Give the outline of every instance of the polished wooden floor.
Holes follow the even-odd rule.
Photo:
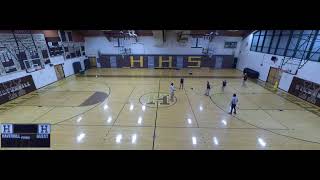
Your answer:
[[[193,69],[189,69],[187,68],[179,70],[169,69],[131,69],[124,68],[120,69],[110,69],[101,68],[97,69],[90,69],[86,71],[86,75],[90,76],[107,77],[182,77],[180,76],[187,77],[185,76],[190,77],[189,72],[193,72],[191,77],[227,77],[225,78],[234,77],[241,77],[242,73],[239,71],[231,69],[218,70],[214,70],[209,68]]]
[[[0,123],[52,123],[51,149],[65,149],[69,150],[92,149],[103,149],[124,150],[131,149],[154,150],[196,150],[246,149],[250,150],[277,149],[320,149],[320,117],[291,100],[287,99],[255,82],[249,81],[243,87],[240,70],[211,70],[203,69],[193,70],[193,75],[188,74],[189,70],[163,70],[129,69],[92,69],[82,76],[72,76],[0,106]],[[228,115],[230,100],[233,93],[237,93],[239,100],[239,107],[237,115]],[[177,90],[173,102],[164,103],[162,97],[168,95],[169,82],[174,82]],[[207,80],[214,85],[210,97],[204,95]],[[185,88],[179,90],[179,76],[190,76],[185,78]],[[224,78],[228,81],[227,87],[223,90],[220,85]],[[123,77],[127,75],[134,77]]]

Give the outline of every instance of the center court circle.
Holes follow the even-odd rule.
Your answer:
[[[161,92],[153,92],[142,95],[139,99],[139,102],[144,105],[148,107],[157,108],[155,107],[161,108],[165,107],[169,107],[173,105],[177,102],[177,98],[175,96],[173,100],[174,101],[170,101],[170,98],[169,93]]]

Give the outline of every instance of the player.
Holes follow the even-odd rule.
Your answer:
[[[222,88],[223,92],[225,87],[226,87],[227,83],[226,79],[225,81],[224,79],[222,82]]]
[[[247,78],[247,73],[244,73],[243,80],[243,86],[247,85],[246,84],[247,79],[248,77]]]
[[[184,78],[181,78],[180,80],[180,84],[179,89],[183,88],[182,89],[185,87],[184,86]]]
[[[238,97],[237,99],[236,94],[233,94],[233,97],[232,97],[230,105],[231,105],[231,112],[230,110],[229,114],[232,114],[233,109],[234,110],[234,114],[236,114],[236,106],[238,102]]]
[[[210,91],[211,87],[209,81],[207,81],[207,86],[205,95],[208,96],[209,96]]]
[[[170,99],[173,103],[174,99],[174,94],[175,88],[173,82],[172,82],[169,88],[170,95]]]

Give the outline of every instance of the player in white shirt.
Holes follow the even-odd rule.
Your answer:
[[[233,94],[233,97],[232,97],[230,105],[231,105],[231,110],[229,114],[232,114],[233,109],[234,110],[234,114],[236,114],[236,106],[238,102],[238,97],[237,99],[236,94]]]
[[[173,83],[172,82],[169,88],[170,95],[170,99],[173,103],[174,99],[174,94],[175,88]]]

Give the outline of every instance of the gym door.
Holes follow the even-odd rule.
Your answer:
[[[281,78],[280,71],[278,68],[270,67],[269,73],[268,75],[267,82],[271,84],[271,85],[275,85],[276,82],[280,83],[279,82]]]
[[[97,67],[96,57],[89,57],[90,65],[92,67]]]
[[[223,58],[222,56],[216,56],[215,61],[216,59],[215,64],[215,68],[217,69],[221,69],[222,68]]]
[[[60,64],[58,65],[56,65],[54,66],[57,78],[59,80],[63,79],[65,77],[62,65]]]

